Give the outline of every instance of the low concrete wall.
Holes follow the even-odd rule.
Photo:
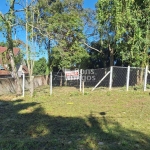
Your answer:
[[[15,93],[15,88],[16,90],[15,86],[15,82],[14,78],[0,78],[0,95],[11,93]],[[34,88],[36,88],[43,85],[46,85],[46,76],[34,76]],[[25,90],[28,90],[30,86],[29,83],[29,77],[25,77]],[[22,87],[22,83],[23,79],[21,77],[20,79],[20,84]]]

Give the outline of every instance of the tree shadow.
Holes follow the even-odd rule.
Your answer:
[[[150,148],[150,137],[140,132],[123,128],[120,124],[107,116],[106,112],[99,112],[99,116],[97,118],[92,112],[83,118],[77,117],[72,117],[54,116],[46,114],[45,110],[41,107],[40,103],[30,102],[32,103],[27,103],[21,99],[14,101],[8,101],[0,100],[0,149],[7,150],[100,150],[98,149],[113,150],[149,150]]]

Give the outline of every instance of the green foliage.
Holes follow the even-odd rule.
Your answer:
[[[17,65],[21,65],[23,61],[23,56],[24,56],[22,52],[20,50],[20,53],[16,56],[14,58],[16,66]]]
[[[35,62],[33,70],[33,74],[36,75],[44,75],[46,73],[47,63],[46,59],[43,57],[38,60],[36,61]]]
[[[7,47],[9,45],[5,42],[0,42],[0,46],[5,47]]]
[[[52,55],[54,59],[53,62],[56,66],[56,63],[59,67],[60,68],[64,67],[66,68],[70,68],[74,66],[74,67],[80,65],[80,64],[82,61],[82,59],[86,59],[88,56],[88,55],[83,47],[82,47],[76,43],[72,44],[67,50],[66,46],[67,44],[64,40],[64,45],[62,44],[58,46],[53,48],[53,52]]]
[[[18,65],[22,64],[24,54],[23,53],[21,49],[19,53],[17,56],[14,56],[14,60],[16,65]],[[2,54],[1,58],[2,56],[3,62],[4,63],[9,64],[8,60],[7,59],[8,52],[6,51]],[[6,42],[0,42],[0,46],[4,47],[8,47],[8,43]],[[18,42],[14,41],[14,47],[18,47],[20,45],[16,43]]]
[[[58,65],[60,67],[58,68],[67,67],[71,67],[75,65],[76,66],[82,62],[82,60],[88,56],[81,42],[81,39],[84,39],[83,31],[82,12],[82,0],[73,0],[71,1],[67,0],[59,1],[61,0],[55,1],[53,1],[49,3],[45,2],[47,1],[40,0],[37,6],[37,13],[36,17],[39,17],[40,23],[40,28],[42,28],[42,30],[39,34],[40,38],[41,36],[44,40],[48,38],[54,43],[55,43],[51,49],[51,53],[48,54],[51,55],[52,53],[52,58],[49,63],[49,67]],[[46,38],[42,35],[46,35],[47,37]],[[50,7],[45,7],[45,5],[47,5]]]
[[[149,63],[149,59],[148,54],[147,52],[150,47],[150,42],[149,38],[150,32],[150,25],[149,27],[150,21],[150,3],[148,0],[144,1],[136,1],[138,0],[129,1],[119,0],[121,1],[115,0],[99,0],[97,4],[97,17],[100,36],[100,39],[106,43],[106,47],[109,44],[114,48],[116,53],[121,57],[123,63],[127,63],[129,65],[135,66],[139,66],[143,67]]]

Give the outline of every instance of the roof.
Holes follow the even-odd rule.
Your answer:
[[[15,56],[19,53],[20,49],[18,48],[13,48],[13,52]],[[0,53],[2,53],[6,51],[7,49],[7,47],[4,47],[0,46]]]
[[[29,73],[28,69],[26,65],[22,65],[18,66],[18,72],[24,73],[27,74]]]
[[[19,54],[18,53],[20,52],[20,49],[18,48],[13,48],[13,52],[15,56]],[[0,46],[0,54],[1,54],[7,50],[7,47],[4,47]],[[3,64],[2,58],[0,56],[0,64]],[[9,59],[9,58],[10,57],[6,58]]]
[[[7,75],[11,75],[10,71],[7,70],[4,66],[0,64],[0,76]],[[23,65],[20,65],[20,68],[18,69],[20,69],[26,74],[30,73],[28,71],[28,70],[27,66]],[[19,70],[18,71],[19,73]]]
[[[30,73],[29,72],[27,66],[23,65],[22,67],[22,71],[26,74]]]
[[[0,76],[5,75],[11,75],[9,71],[5,70],[0,70]]]
[[[1,63],[0,65],[0,76],[7,75],[11,75],[10,72],[11,71],[8,71]]]

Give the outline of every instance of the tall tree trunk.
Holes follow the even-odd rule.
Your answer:
[[[30,89],[29,88],[30,92],[30,96],[33,97],[34,89],[34,85],[33,80],[34,82],[33,70],[34,64],[34,60],[29,60],[29,56],[27,59],[27,63],[29,75]],[[28,54],[28,52],[26,53]],[[27,56],[28,56],[29,55],[27,55]]]
[[[115,49],[111,48],[110,43],[108,46],[110,54],[110,67],[114,65],[114,50]]]
[[[8,53],[10,61],[11,69],[13,76],[15,80],[16,92],[17,95],[21,95],[21,88],[19,80],[19,78],[15,62],[14,58],[13,47],[12,33],[12,29],[10,25],[8,23],[7,26],[7,35],[8,49]]]
[[[140,71],[138,69],[136,75],[137,79],[137,83],[135,84],[139,85],[140,83]]]
[[[48,86],[48,82],[50,71],[51,67],[50,69],[50,62],[51,56],[50,45],[51,43],[50,42],[52,41],[48,40],[47,48],[48,56],[47,70],[46,73],[46,83]]]
[[[137,85],[141,85],[143,83],[144,77],[144,69],[142,68],[138,70],[137,71]]]
[[[138,76],[136,76],[140,79],[137,80],[137,84],[140,85],[143,83],[144,77],[144,69],[148,63],[148,59],[147,50],[148,49],[144,48],[143,58],[141,64],[141,68],[138,72]],[[148,48],[148,47],[147,46],[147,48]]]

